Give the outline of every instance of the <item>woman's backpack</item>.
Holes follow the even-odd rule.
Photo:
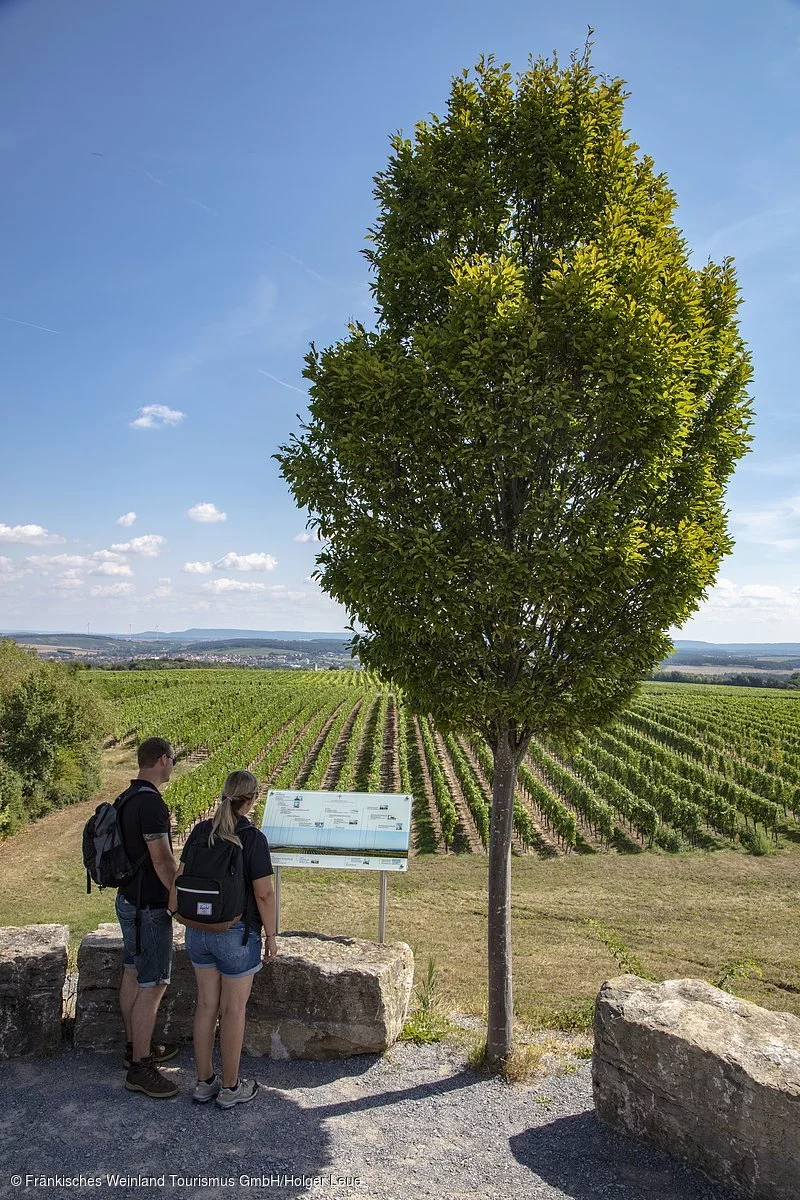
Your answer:
[[[224,932],[243,917],[247,896],[242,847],[216,836],[213,845],[209,845],[207,837],[198,838],[187,846],[183,872],[176,880],[176,918],[186,926],[211,932]],[[243,943],[247,942],[248,930],[245,925]]]

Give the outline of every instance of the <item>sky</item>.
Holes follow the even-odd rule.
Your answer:
[[[487,52],[523,71],[531,54],[570,54],[594,27],[594,67],[628,82],[626,125],[678,193],[678,215],[696,265],[733,255],[744,299],[740,326],[754,356],[755,443],[731,483],[728,500],[735,547],[701,611],[676,635],[712,641],[800,641],[800,425],[795,370],[800,292],[800,4],[797,0],[672,0],[561,0],[404,0],[404,4],[318,0],[135,0],[0,0],[0,236],[3,246],[0,280],[0,628],[110,632],[197,627],[343,631],[348,617],[311,579],[317,547],[271,456],[298,428],[307,403],[302,361],[311,341],[325,347],[343,335],[350,320],[373,320],[364,236],[375,215],[371,177],[386,164],[391,134],[444,109],[451,77]]]

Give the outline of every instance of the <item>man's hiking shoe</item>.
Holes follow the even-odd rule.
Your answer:
[[[248,1102],[254,1099],[259,1089],[259,1084],[255,1079],[245,1080],[239,1079],[237,1086],[233,1088],[221,1088],[216,1098],[216,1105],[222,1108],[231,1108],[238,1104]]]
[[[177,1097],[180,1093],[179,1088],[155,1067],[152,1055],[137,1063],[133,1062],[128,1070],[124,1086],[127,1090],[139,1092],[156,1099],[164,1099]]]
[[[175,1043],[151,1043],[150,1055],[156,1064],[160,1064],[170,1060],[177,1056],[179,1052],[179,1046]],[[132,1062],[132,1043],[127,1043],[123,1060],[123,1064],[126,1069],[130,1069]]]
[[[221,1082],[216,1073],[210,1083],[203,1080],[198,1080],[193,1093],[193,1100],[197,1103],[205,1103],[215,1098],[220,1093],[221,1087]]]

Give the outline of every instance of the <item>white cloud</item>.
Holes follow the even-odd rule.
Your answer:
[[[243,571],[272,571],[277,565],[277,560],[271,555],[262,552],[258,552],[242,555],[235,552],[229,552],[213,564],[216,569],[231,569]]]
[[[58,555],[37,555],[27,556],[24,561],[28,565],[46,570],[52,568],[67,567],[71,568],[87,566],[89,561],[86,557],[79,555],[60,554]]]
[[[183,566],[182,571],[191,574],[208,574],[212,572],[213,568],[213,564],[209,562],[194,561],[196,562],[186,562]]]
[[[187,515],[193,520],[202,523],[213,523],[227,520],[227,514],[218,510],[215,504],[208,502],[204,502],[193,505],[187,512]]]
[[[294,540],[296,542],[305,544],[315,541],[321,541],[322,539],[318,531],[311,532],[307,531],[295,535]]]
[[[117,583],[109,585],[98,585],[91,588],[90,595],[93,597],[99,597],[107,598],[128,595],[133,591],[133,585],[129,583]]]
[[[92,553],[91,557],[91,561],[96,562],[124,562],[123,556],[120,553],[104,549]]]
[[[53,583],[52,588],[55,591],[72,592],[84,586],[84,581],[81,577],[77,569],[72,569],[65,572]]]
[[[721,577],[710,593],[700,615],[706,617],[728,618],[737,616],[746,619],[747,623],[773,623],[789,618],[800,619],[800,588],[788,590],[779,586],[759,583],[738,584]]]
[[[137,514],[133,510],[117,518],[116,525],[124,527],[129,527],[133,525],[137,518]]]
[[[208,581],[201,586],[218,597],[233,593],[257,593],[272,599],[285,599],[297,601],[306,599],[307,593],[299,591],[291,591],[284,585],[267,585],[263,583],[242,581],[225,577]]]
[[[154,598],[162,599],[172,595],[172,582],[170,577],[163,577],[158,579],[157,584],[153,593]]]
[[[800,548],[800,496],[794,496],[786,499],[773,508],[740,513],[736,514],[735,523],[741,539],[784,551],[792,551]]]
[[[157,557],[166,542],[166,538],[161,535],[148,534],[133,538],[129,543],[112,544],[112,551],[122,554],[132,554],[147,557]]]
[[[30,524],[11,526],[0,523],[0,542],[27,544],[46,544],[63,543],[66,539],[59,535],[51,533],[45,528],[36,524]]]
[[[212,580],[202,584],[203,588],[218,595],[234,592],[265,592],[268,586],[262,583],[242,581],[223,577],[223,578]]]
[[[177,426],[187,415],[181,411],[173,409],[161,404],[143,406],[138,410],[140,415],[130,423],[131,427],[141,429],[172,427]]]
[[[96,565],[90,570],[89,574],[93,576],[126,576],[130,577],[133,573],[130,566],[126,563],[106,562],[101,562]]]

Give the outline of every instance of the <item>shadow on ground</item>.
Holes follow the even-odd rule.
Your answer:
[[[510,1139],[510,1149],[517,1161],[572,1200],[596,1200],[600,1197],[616,1200],[683,1200],[690,1197],[700,1200],[737,1200],[733,1193],[712,1182],[701,1172],[682,1162],[649,1147],[645,1153],[638,1143],[614,1132],[600,1123],[593,1112],[585,1112],[578,1115],[561,1118],[528,1130]]]

